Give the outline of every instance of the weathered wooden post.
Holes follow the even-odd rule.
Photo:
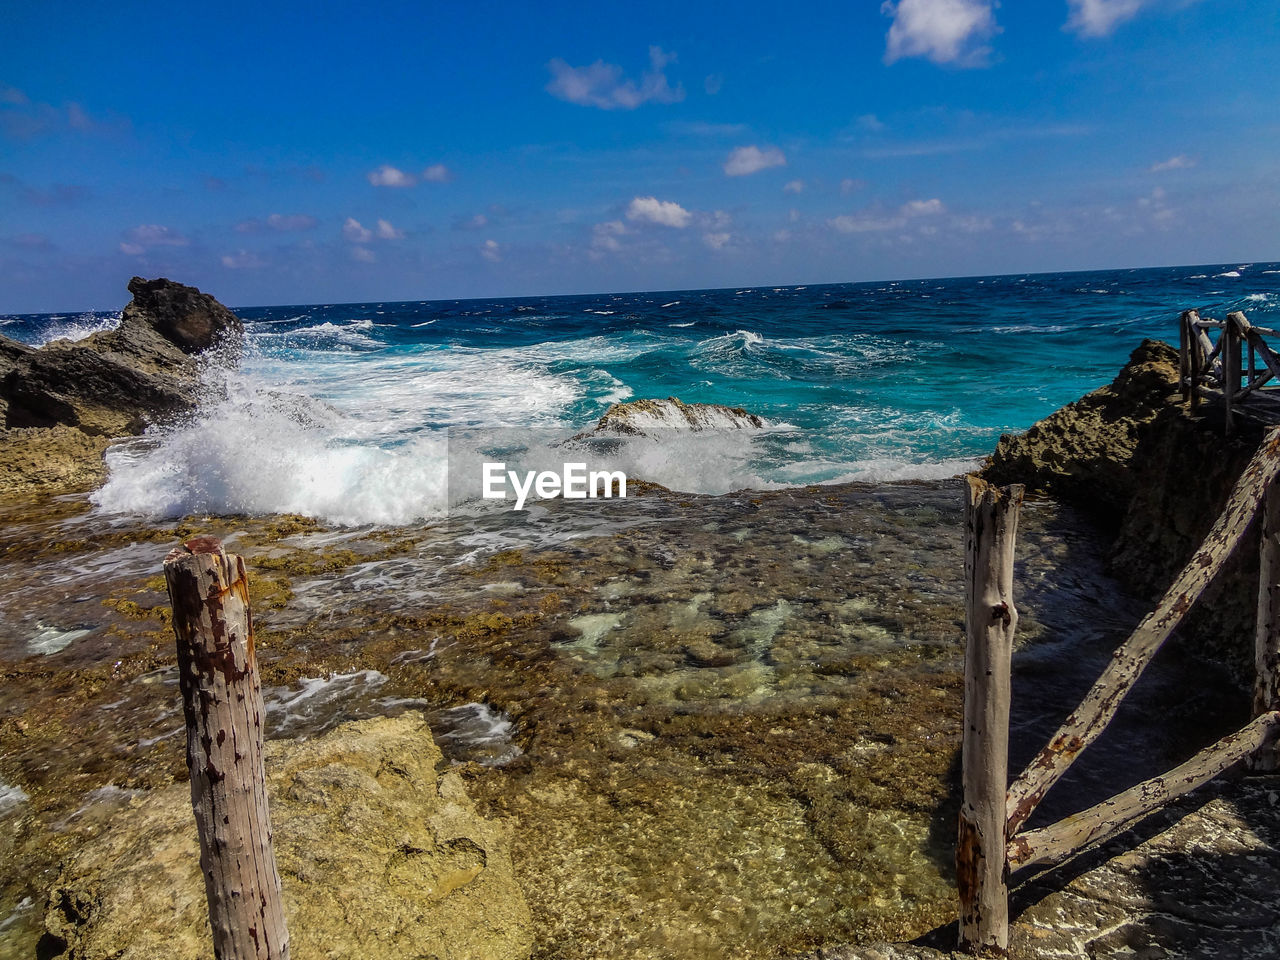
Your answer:
[[[1260,531],[1259,560],[1259,588],[1255,648],[1256,673],[1253,710],[1255,717],[1280,708],[1280,486],[1273,480],[1268,487],[1263,503]],[[1260,771],[1274,771],[1280,767],[1276,742],[1271,742],[1263,746],[1250,760],[1251,769]]]
[[[1240,329],[1235,318],[1239,315],[1233,313],[1228,315],[1222,330],[1223,344],[1222,360],[1223,378],[1223,393],[1225,417],[1225,435],[1231,437],[1234,433],[1234,425],[1232,412],[1234,396],[1240,389],[1241,363],[1241,340]]]
[[[165,559],[164,570],[173,611],[181,689],[186,719],[192,804],[197,824],[215,954],[219,960],[286,960],[290,956],[279,879],[274,856],[263,760],[263,704],[257,672],[245,566],[241,557],[226,554],[216,537],[198,537],[173,550]]]
[[[1187,311],[1189,346],[1190,406],[1193,415],[1198,412],[1201,398],[1199,391],[1204,364],[1200,341],[1200,331],[1198,327],[1199,317],[1195,310]]]
[[[1006,806],[1011,652],[1018,617],[1012,591],[1016,534],[1024,487],[1018,484],[999,489],[974,476],[967,477],[966,530],[966,636],[962,773],[963,793],[956,852],[961,948],[975,953],[990,949],[1005,950],[1008,945]]]
[[[1182,401],[1188,401],[1195,384],[1191,378],[1191,363],[1190,354],[1193,332],[1191,328],[1191,311],[1185,310],[1180,314],[1179,327],[1179,379]]]

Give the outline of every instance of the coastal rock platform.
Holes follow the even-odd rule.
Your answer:
[[[478,816],[456,772],[436,773],[442,757],[421,714],[411,713],[395,718],[351,722],[311,741],[269,741],[266,761],[276,851],[280,869],[293,958],[430,957],[439,960],[511,960],[528,956],[532,940],[530,913],[512,870],[510,826]],[[123,807],[106,827],[100,842],[80,848],[64,868],[48,904],[42,956],[87,960],[207,957],[211,940],[190,795],[186,784],[174,784]]]
[[[190,409],[196,404],[200,355],[214,355],[229,363],[237,357],[244,328],[240,320],[212,296],[164,278],[149,280],[134,276],[128,287],[133,296],[116,328],[95,333],[79,341],[56,340],[38,349],[0,336],[0,493],[36,488],[49,492],[90,487],[103,479],[102,452],[113,437],[141,434],[149,424]]]

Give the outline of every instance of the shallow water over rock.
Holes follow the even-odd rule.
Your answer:
[[[180,708],[160,563],[175,539],[213,533],[249,561],[261,668],[272,736],[313,738],[341,721],[421,708],[484,812],[513,819],[516,869],[535,919],[535,957],[767,957],[832,942],[916,936],[952,917],[951,851],[958,763],[963,606],[960,484],[845,485],[706,498],[655,492],[622,501],[549,502],[523,514],[487,512],[430,527],[329,530],[297,517],[197,519],[162,526],[98,517],[77,501],[7,506],[0,541],[0,664],[4,670],[0,778],[27,796],[0,812],[0,857],[19,866],[0,887],[0,918],[29,896],[42,903],[57,851],[92,841],[98,820],[76,810],[117,799],[94,791],[150,789],[185,776]],[[1023,511],[1017,570],[1021,648],[1015,660],[1014,767],[1026,761],[1096,675],[1110,650],[1146,611],[1102,574],[1102,534],[1059,504],[1032,500]],[[1248,700],[1205,669],[1169,656],[1157,663],[1116,725],[1046,807],[1046,817],[1078,807],[1170,765],[1239,720]],[[31,945],[29,910],[0,932],[0,943]],[[31,641],[53,627],[68,642],[59,649],[35,653]],[[1194,671],[1194,697],[1179,684]]]

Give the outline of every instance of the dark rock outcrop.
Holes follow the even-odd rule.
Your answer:
[[[127,287],[135,297],[124,310],[120,326],[113,334],[130,333],[136,328],[155,332],[187,354],[195,354],[211,348],[229,336],[238,339],[243,333],[242,321],[212,296],[192,287],[161,278],[149,280],[134,276]]]
[[[35,485],[63,485],[101,474],[101,466],[86,471],[73,462],[87,450],[102,451],[105,438],[139,434],[151,423],[194,406],[197,377],[196,355],[214,348],[230,360],[237,355],[244,328],[238,318],[208,294],[168,279],[146,280],[136,277],[128,285],[135,298],[125,307],[120,324],[113,330],[96,333],[78,342],[55,341],[37,350],[0,336],[0,409],[4,430],[0,432],[0,453],[17,445],[34,469],[0,474],[0,490]],[[30,454],[45,439],[50,457],[59,463],[46,470]],[[43,436],[32,430],[51,430]]]

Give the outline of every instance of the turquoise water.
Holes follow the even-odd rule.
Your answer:
[[[1216,317],[1239,308],[1261,325],[1280,323],[1280,264],[1222,264],[1211,266],[871,283],[512,299],[238,308],[249,329],[249,350],[238,373],[213,372],[222,398],[191,419],[112,450],[112,478],[98,499],[103,509],[150,514],[293,510],[343,522],[406,522],[437,510],[448,459],[447,432],[515,426],[548,445],[588,427],[615,401],[660,397],[744,407],[766,418],[768,428],[714,439],[667,435],[653,442],[668,454],[634,450],[628,464],[675,488],[706,492],[818,482],[952,476],[989,452],[1001,433],[1025,428],[1054,409],[1109,381],[1142,337],[1177,340],[1177,314],[1190,306]],[[0,333],[37,343],[110,325],[113,314],[3,318]]]

